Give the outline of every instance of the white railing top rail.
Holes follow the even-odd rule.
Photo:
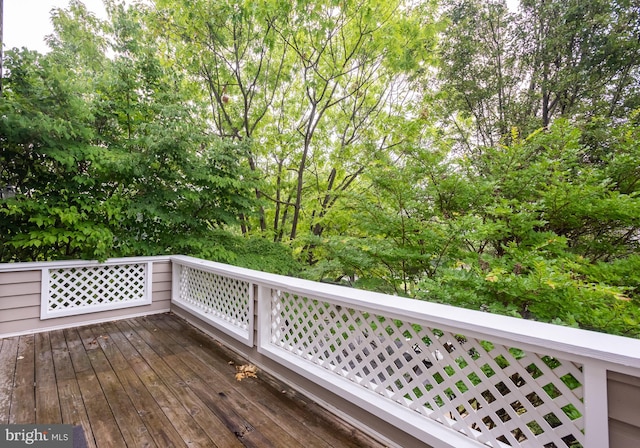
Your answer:
[[[0,263],[0,273],[5,272],[12,272],[31,271],[52,268],[66,268],[105,265],[142,263],[147,262],[157,262],[170,261],[171,256],[142,256],[138,257],[110,258],[105,261],[89,260],[69,260],[47,261],[25,262]]]
[[[226,275],[258,284],[275,288],[284,288],[288,291],[325,300],[334,303],[376,313],[382,312],[387,316],[440,326],[444,330],[464,332],[464,334],[481,338],[485,337],[497,342],[503,341],[510,346],[525,349],[541,349],[551,355],[556,353],[567,359],[583,362],[586,358],[608,363],[608,369],[625,373],[633,369],[640,369],[640,340],[607,334],[505,316],[384,294],[257,271],[185,256],[178,255],[171,257],[172,262]]]

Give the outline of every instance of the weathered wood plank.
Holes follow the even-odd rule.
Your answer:
[[[87,413],[92,430],[92,434],[97,447],[102,448],[106,448],[127,445],[120,431],[118,424],[113,415],[106,397],[103,393],[99,381],[95,374],[90,374],[86,373],[77,379],[78,384]]]
[[[144,448],[149,448],[157,446],[148,432],[148,430],[132,405],[128,395],[121,384],[113,371],[101,371],[96,374],[121,432],[128,446],[132,446]]]
[[[64,423],[83,426],[90,448],[115,447],[202,447],[221,448],[282,447],[327,448],[382,447],[356,431],[350,432],[307,399],[300,397],[267,375],[259,372],[259,379],[235,380],[235,364],[245,363],[237,355],[170,313],[0,340],[0,423]]]
[[[89,359],[86,354],[82,340],[76,329],[65,329],[64,333],[67,346],[76,377],[80,374],[87,373],[91,374],[94,372]]]
[[[270,377],[270,387],[256,387],[256,381],[251,379],[244,380],[229,391],[225,398],[233,408],[245,411],[245,403],[252,403],[262,415],[273,416],[276,424],[302,444],[308,447],[324,447],[329,446],[354,448],[378,444],[357,431],[348,431],[345,426],[335,418],[328,419],[327,412],[297,394]],[[218,373],[228,371],[232,377],[236,367],[228,365],[229,360],[237,365],[246,363],[236,355],[217,344],[212,344],[210,338],[179,319],[163,319],[149,315],[147,319],[156,324],[161,331],[175,340],[171,346],[176,350],[190,353],[194,356],[189,362],[197,372],[212,376],[207,381],[219,381]],[[261,378],[266,377],[265,373],[259,373]]]
[[[62,330],[57,330],[49,332],[52,353],[52,357],[55,370],[55,379],[58,384],[63,380],[68,380],[75,379],[76,373],[70,357],[64,333]]]
[[[59,400],[62,423],[83,427],[87,444],[91,448],[96,448],[96,446],[90,423],[76,376],[67,345],[64,331],[60,330],[54,330],[49,333],[52,350],[53,361],[56,374],[56,381]]]
[[[11,404],[11,398],[14,385],[14,377],[16,368],[18,345],[19,338],[17,337],[0,340],[0,424],[8,424]]]
[[[212,366],[197,362],[186,350],[171,338],[171,332],[162,331],[151,322],[144,318],[139,318],[134,321],[147,330],[146,332],[139,327],[135,330],[145,338],[154,339],[169,350],[163,358],[182,378],[189,382],[190,387],[195,391],[207,405],[225,424],[230,431],[237,435],[245,446],[274,446],[272,442],[277,440],[282,446],[293,447],[300,447],[304,446],[279,426],[278,421],[271,418],[252,402],[245,400],[235,400],[229,397],[234,395],[234,389],[239,387],[235,379],[235,367],[227,364],[217,366],[222,368],[226,375],[216,374]]]
[[[70,380],[60,380],[58,383],[58,392],[60,403],[60,407],[62,418],[62,423],[83,427],[88,447],[93,448],[97,446],[94,439],[93,430],[87,413],[78,381],[75,379]]]
[[[62,424],[62,419],[57,385],[53,387],[36,387],[36,418],[35,423],[40,424]]]
[[[19,337],[14,386],[12,393],[9,424],[31,424],[35,423],[35,402],[34,383],[35,379],[34,375],[35,367],[34,344],[34,335],[26,335]]]
[[[94,336],[91,327],[83,327],[78,330],[85,346],[89,348],[87,354],[113,414],[122,435],[128,446],[144,448],[149,448],[157,446],[149,434],[147,429],[131,402],[127,393],[123,387],[100,346],[98,339],[104,335]]]
[[[309,447],[325,447],[329,446],[346,447],[380,446],[377,442],[348,426],[334,416],[330,415],[316,404],[301,396],[262,372],[261,379],[268,379],[269,387],[256,387],[256,380],[248,379],[236,384],[225,398],[234,409],[244,411],[246,407],[243,403],[251,403],[257,407],[262,415],[272,416],[275,420],[275,424],[297,439],[299,443]],[[234,366],[229,366],[227,360],[231,360],[235,364],[246,362],[218,344],[212,344],[210,338],[179,319],[164,319],[154,316],[148,316],[147,319],[156,324],[161,331],[175,340],[174,349],[179,352],[189,351],[198,359],[193,366],[194,370],[205,375],[214,375],[208,381],[219,381],[218,373],[231,371],[235,373]]]
[[[53,362],[52,351],[49,333],[47,332],[34,334],[35,344],[34,342],[36,359],[35,374],[36,388],[45,387],[55,387],[55,370]]]
[[[89,358],[84,349],[81,337],[76,329],[66,329],[65,334],[68,346],[73,349],[70,354],[75,368],[77,359],[80,371],[76,371],[78,385],[91,427],[91,434],[84,433],[87,438],[91,437],[98,448],[106,448],[126,445],[108,402],[103,392],[100,384],[90,364]]]
[[[154,375],[161,377],[169,392],[181,402],[194,420],[206,434],[210,446],[218,446],[219,448],[243,446],[219,419],[193,391],[187,383],[181,379],[161,357],[156,351],[163,352],[163,347],[150,347],[130,325],[130,321],[119,321],[115,323],[131,344],[139,353],[152,370]]]
[[[56,377],[49,334],[48,332],[35,334],[35,386],[36,408],[36,419],[35,423],[42,424],[62,424],[62,419],[56,381]]]
[[[115,326],[104,324],[93,328],[94,337],[96,335],[100,345],[124,388],[127,392],[132,403],[154,440],[159,447],[175,447],[186,446],[185,442],[171,424],[141,380],[131,368],[125,357],[119,349],[114,339],[119,337],[119,332]]]

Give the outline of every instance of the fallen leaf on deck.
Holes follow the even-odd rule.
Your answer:
[[[258,368],[251,364],[247,364],[240,366],[236,366],[236,372],[235,377],[237,381],[241,381],[242,379],[249,378],[257,378],[257,374]]]

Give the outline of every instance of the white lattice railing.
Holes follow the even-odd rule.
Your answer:
[[[382,313],[374,313],[276,289],[271,292],[271,345],[330,372],[468,437],[491,446],[543,447],[552,448],[584,446],[584,379],[581,364],[551,356],[543,352],[529,351],[481,338],[475,338],[454,330],[442,330],[426,323],[418,317],[414,320],[398,320]]]
[[[172,301],[197,314],[205,321],[219,328],[224,332],[248,345],[253,345],[253,286],[250,282],[234,277],[216,274],[210,264],[192,261],[182,263],[174,262],[173,275],[173,288]]]
[[[640,341],[363,291],[279,276],[178,256],[171,259],[174,265],[174,301],[250,345],[255,328],[257,338],[255,344],[260,353],[375,414],[428,444],[439,447],[565,447],[608,448],[607,370],[637,375],[640,370]],[[253,291],[256,291],[256,327],[253,321]]]
[[[58,262],[42,269],[41,314],[41,319],[47,319],[150,304],[152,299],[151,294],[151,261],[138,261],[134,259],[110,261],[106,263],[85,263],[71,262],[67,265]]]

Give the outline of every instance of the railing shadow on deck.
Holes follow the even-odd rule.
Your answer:
[[[0,264],[0,337],[171,310],[224,342],[228,346],[358,426],[394,444],[407,447],[407,439],[436,447],[581,447],[592,448],[640,446],[640,344],[638,340],[535,322],[255,271],[183,256],[114,259],[103,263],[81,261],[65,262]]]

